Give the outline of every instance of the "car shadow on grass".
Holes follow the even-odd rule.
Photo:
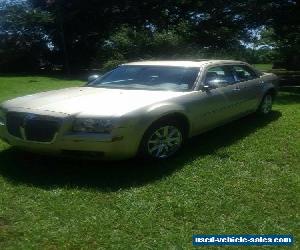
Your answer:
[[[45,189],[51,189],[59,187],[78,188],[92,188],[104,192],[111,192],[123,189],[145,185],[162,179],[181,169],[188,163],[200,157],[208,155],[216,155],[216,157],[226,158],[226,155],[218,155],[216,152],[219,148],[228,146],[256,131],[270,123],[276,121],[282,114],[277,111],[273,111],[268,117],[262,117],[251,115],[193,138],[189,140],[179,154],[174,158],[160,162],[147,162],[136,159],[131,160],[114,162],[90,161],[79,159],[65,159],[41,156],[27,153],[11,148],[0,152],[0,174],[9,181],[16,184],[26,184]]]

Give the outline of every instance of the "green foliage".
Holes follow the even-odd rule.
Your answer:
[[[272,26],[274,31],[273,38],[276,42],[276,47],[278,54],[278,56],[275,61],[275,68],[284,68],[294,70],[300,69],[300,6],[300,1],[284,1],[284,3],[281,7],[274,12],[274,17],[272,21]]]
[[[166,30],[153,30],[149,29],[137,30],[128,26],[123,26],[118,29],[107,39],[104,42],[97,52],[98,55],[94,61],[93,67],[105,69],[104,70],[113,68],[119,64],[128,61],[147,59],[183,59],[190,60],[203,58],[226,59],[237,59],[247,61],[250,63],[270,63],[274,60],[275,54],[275,50],[267,46],[257,49],[245,48],[241,46],[236,46],[236,48],[229,49],[227,48],[215,50],[210,48],[202,48],[190,42],[187,34],[182,34],[179,27],[182,27],[182,30],[188,30],[188,27],[181,23],[180,25]]]
[[[265,72],[270,72],[268,71],[272,70],[272,64],[255,64],[254,66],[258,69]]]
[[[159,58],[184,58],[204,56],[209,57],[245,59],[252,63],[268,63],[276,61],[284,65],[290,64],[294,67],[298,65],[299,54],[299,5],[296,1],[262,0],[258,6],[257,1],[222,1],[218,0],[210,1],[180,1],[174,0],[158,1],[99,1],[89,0],[85,1],[73,0],[29,0],[25,1],[0,1],[0,56],[0,72],[6,68],[18,71],[23,67],[19,62],[23,61],[28,69],[48,66],[53,67],[60,67],[64,65],[67,70],[69,66],[74,70],[91,67],[109,68],[119,61]],[[261,33],[255,37],[254,32]]]
[[[13,70],[21,71],[37,69],[41,66],[42,60],[46,60],[49,49],[47,45],[50,41],[44,28],[44,26],[53,21],[53,20],[49,14],[38,9],[33,9],[25,2],[18,2],[16,3],[8,1],[2,1],[0,4],[0,68],[1,72]]]
[[[99,67],[103,62],[106,69],[108,64],[115,65],[115,61],[117,63],[132,60],[167,58],[174,58],[178,53],[180,56],[180,50],[184,45],[184,39],[173,30],[152,31],[148,29],[138,30],[127,26],[123,26],[119,29],[108,38],[100,48],[96,54],[101,55],[95,59],[95,65]]]
[[[101,70],[102,68],[103,73],[107,72],[113,69],[122,64],[128,62],[125,60],[120,59],[116,59],[110,58],[112,59],[109,59],[101,65]],[[94,64],[96,65],[94,66],[97,66],[97,64],[99,69],[99,62],[98,62]]]

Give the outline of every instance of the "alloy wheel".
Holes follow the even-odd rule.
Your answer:
[[[182,133],[179,128],[170,125],[166,125],[155,130],[150,136],[148,141],[147,142],[147,148],[148,152],[152,157],[160,159],[167,158],[174,154],[180,147],[183,141],[183,138]]]
[[[265,96],[262,103],[261,108],[261,110],[263,114],[267,114],[270,113],[270,112],[272,108],[272,96],[268,94],[268,95]]]

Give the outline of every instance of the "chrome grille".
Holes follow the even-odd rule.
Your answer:
[[[21,138],[22,138],[20,127],[22,126],[24,119],[24,114],[18,113],[13,113],[11,112],[6,114],[6,119],[7,129],[10,134],[16,137]]]
[[[55,118],[51,117],[32,114],[12,112],[8,112],[6,117],[7,123],[7,129],[10,134],[21,139],[30,141],[43,142],[51,142],[54,138],[58,131],[60,127],[61,122],[59,118]]]

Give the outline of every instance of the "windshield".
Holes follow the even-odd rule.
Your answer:
[[[93,87],[129,88],[140,89],[161,90],[184,91],[191,90],[197,77],[199,72],[199,68],[191,67],[156,66],[134,65],[123,65],[110,72],[88,84],[88,86]]]

